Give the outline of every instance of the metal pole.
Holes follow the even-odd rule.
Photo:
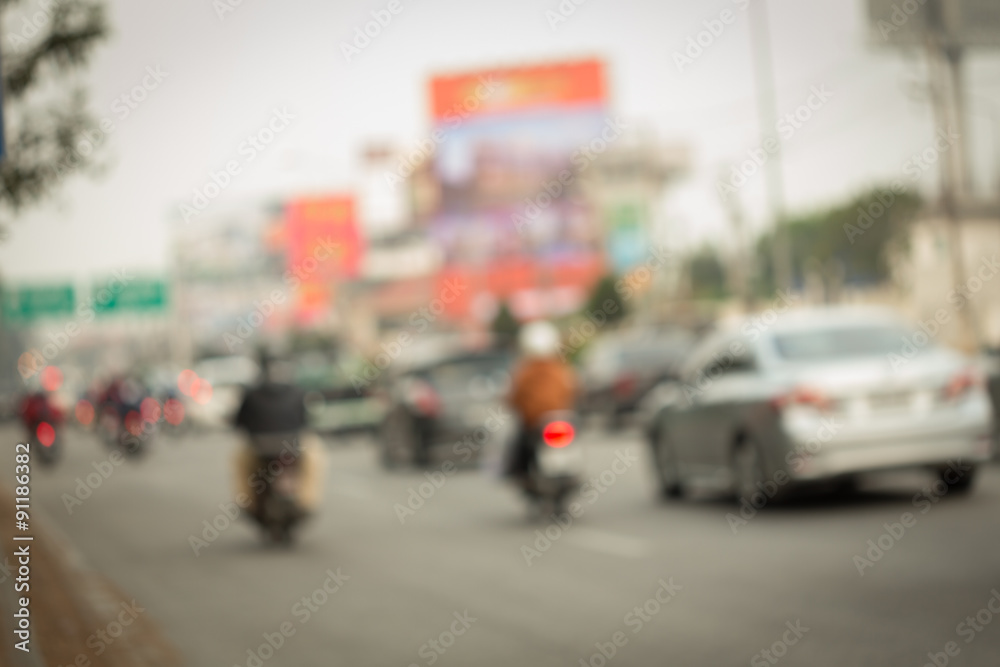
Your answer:
[[[950,84],[952,121],[959,137],[955,144],[950,150],[956,152],[952,162],[954,173],[956,202],[960,206],[969,199],[972,193],[971,173],[969,156],[968,127],[966,111],[963,65],[964,50],[958,45],[948,45],[942,50],[948,66]]]
[[[768,198],[773,220],[773,233],[772,254],[773,276],[776,289],[790,289],[792,280],[791,271],[791,256],[788,236],[783,221],[785,214],[785,196],[781,160],[780,139],[777,133],[777,117],[773,71],[767,16],[767,4],[763,0],[750,4],[751,38],[755,66],[760,127],[762,144],[770,138],[779,143],[779,149],[774,156],[770,157],[765,166]]]
[[[961,226],[961,208],[956,193],[959,188],[960,169],[955,164],[960,157],[953,148],[942,152],[942,163],[939,170],[941,179],[941,203],[946,223],[953,285],[957,286],[965,283],[967,276],[965,268]],[[946,81],[941,75],[940,67],[945,56],[944,36],[942,32],[931,29],[926,33],[926,41],[932,106],[938,131],[946,129],[953,111],[948,105],[949,97],[944,93]],[[969,301],[960,312],[962,346],[971,352],[979,350],[979,339],[973,302]]]

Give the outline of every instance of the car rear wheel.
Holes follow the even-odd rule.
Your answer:
[[[656,443],[654,447],[654,455],[658,477],[660,484],[660,493],[663,498],[674,499],[682,498],[686,493],[682,482],[675,450],[667,435],[661,430],[657,437]]]
[[[757,493],[766,496],[763,492],[767,485],[763,462],[759,448],[752,440],[747,439],[738,444],[733,452],[732,467],[736,500],[741,503],[745,501],[756,508],[759,503],[754,504],[754,497]]]
[[[415,441],[414,425],[410,419],[400,411],[388,418],[381,434],[380,461],[383,467],[387,469],[394,469],[403,464],[413,454]]]
[[[978,466],[970,466],[967,470],[959,472],[950,467],[939,470],[939,477],[948,487],[949,493],[956,494],[964,494],[970,492],[975,481],[978,470]]]

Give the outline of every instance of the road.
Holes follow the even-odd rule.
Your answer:
[[[656,500],[648,456],[639,435],[585,434],[589,466],[598,481],[580,501],[579,515],[562,528],[530,521],[520,499],[508,488],[472,469],[446,477],[412,514],[400,510],[427,479],[422,473],[381,471],[369,442],[361,436],[330,443],[328,485],[322,508],[292,551],[262,546],[250,522],[239,520],[228,526],[220,507],[230,500],[234,435],[222,434],[158,440],[146,460],[107,466],[108,452],[86,434],[70,432],[65,460],[54,470],[36,470],[32,493],[49,521],[69,537],[89,561],[131,594],[195,666],[428,665],[694,665],[922,666],[936,653],[938,665],[1000,665],[1000,634],[986,605],[1000,586],[998,512],[1000,497],[1000,469],[987,469],[972,496],[913,501],[926,479],[910,473],[871,479],[861,492],[768,508],[740,524],[732,520],[735,506],[718,498],[665,503]],[[67,507],[67,498],[95,469],[110,469],[89,496]],[[20,433],[8,426],[0,430],[4,442],[15,443]],[[13,452],[0,465],[6,480],[12,475]],[[962,623],[980,612],[979,630]],[[880,557],[867,541],[880,541],[885,548]],[[221,526],[214,539],[204,521]]]

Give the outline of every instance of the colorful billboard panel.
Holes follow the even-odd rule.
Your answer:
[[[430,83],[432,119],[437,123],[476,116],[545,109],[603,105],[607,97],[603,63],[597,60],[585,60],[569,63],[559,63],[513,68],[502,68],[434,77]]]
[[[354,199],[350,196],[329,196],[294,200],[286,207],[286,228],[288,268],[311,277],[329,279],[352,278],[359,274],[364,247],[364,243],[356,220]]]
[[[485,71],[432,79],[431,88],[435,135],[441,137],[435,151],[433,168],[440,190],[437,210],[428,220],[428,232],[443,250],[446,266],[483,274],[476,284],[496,297],[507,290],[496,283],[514,264],[534,266],[517,272],[524,283],[517,290],[536,290],[543,286],[530,282],[565,273],[563,266],[603,266],[603,242],[601,217],[581,191],[578,179],[596,158],[592,143],[607,129],[605,67],[597,60]],[[573,273],[582,283],[578,285],[585,292],[593,282],[593,270]]]
[[[330,314],[333,308],[334,285],[339,280],[353,278],[359,276],[364,250],[364,243],[355,215],[354,199],[350,196],[326,196],[294,200],[287,205],[285,219],[285,236],[287,244],[287,279],[296,289],[293,317],[298,325],[307,325],[317,323]]]

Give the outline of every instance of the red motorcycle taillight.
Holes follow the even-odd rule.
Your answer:
[[[571,423],[564,421],[553,421],[545,425],[542,431],[542,437],[545,444],[550,447],[557,448],[561,448],[567,446],[573,441],[575,434],[575,429]]]
[[[50,447],[53,443],[55,439],[55,431],[53,426],[47,422],[40,422],[36,428],[36,434],[40,443],[45,447]]]

